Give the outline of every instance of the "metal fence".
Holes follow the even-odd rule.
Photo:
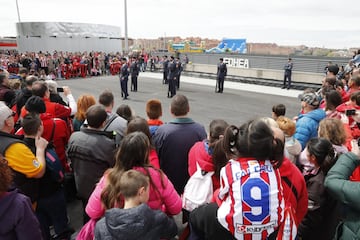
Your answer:
[[[282,70],[288,59],[288,56],[266,55],[235,54],[204,54],[187,53],[189,60],[194,63],[203,64],[216,65],[219,61],[220,57],[224,58],[228,58],[249,59],[249,68],[269,69],[276,70]],[[346,66],[346,65],[350,59],[346,58],[331,58],[321,57],[299,56],[291,56],[294,66],[293,71],[305,72],[316,73],[324,73],[324,70],[329,61],[340,66]],[[171,53],[157,53],[156,55],[162,56],[165,55],[171,55]],[[182,58],[184,54],[181,54],[180,58]]]

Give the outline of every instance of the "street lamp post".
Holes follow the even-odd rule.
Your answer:
[[[125,53],[128,53],[129,49],[128,44],[128,38],[127,23],[127,0],[124,0],[124,8],[125,24]]]
[[[16,0],[17,11],[18,19],[19,24],[21,22],[20,17],[19,7],[18,4],[18,0]]]

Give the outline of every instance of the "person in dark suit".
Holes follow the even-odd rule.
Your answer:
[[[133,60],[130,66],[131,82],[131,91],[137,92],[137,86],[139,71],[139,64],[136,57],[132,57],[132,61]]]
[[[176,63],[173,56],[171,56],[170,59],[168,66],[168,76],[167,78],[169,86],[168,91],[168,97],[171,98],[176,95],[176,82],[177,76]]]
[[[179,89],[180,87],[180,79],[181,73],[183,69],[183,67],[179,57],[177,58],[176,59],[176,89]]]
[[[216,92],[218,93],[222,93],[223,91],[223,89],[225,77],[227,74],[227,67],[225,63],[223,62],[223,58],[220,58],[219,61],[217,68],[217,87]]]
[[[163,58],[163,84],[168,84],[168,69],[169,61],[166,55]]]
[[[293,59],[289,58],[287,63],[284,67],[284,78],[283,85],[282,89],[285,89],[286,87],[286,80],[287,82],[287,89],[290,89],[291,85],[291,78],[293,65],[292,60]]]
[[[126,58],[121,58],[121,64],[122,62],[120,73],[120,79],[121,91],[121,95],[125,101],[125,98],[126,100],[129,95],[128,94],[128,84],[127,86],[129,73],[128,69],[127,62]]]

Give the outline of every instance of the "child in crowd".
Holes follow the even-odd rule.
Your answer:
[[[190,222],[191,237],[199,237],[199,239],[276,239],[276,230],[282,221],[283,215],[284,202],[279,171],[276,169],[282,164],[284,146],[283,141],[274,136],[270,127],[262,120],[257,119],[246,123],[239,127],[234,126],[230,126],[225,130],[223,144],[226,154],[231,160],[221,169],[220,176],[220,182],[221,186],[218,196],[218,204],[212,203],[198,207],[190,213],[189,224]],[[255,199],[255,191],[260,193]],[[254,223],[259,230],[254,231]],[[261,205],[261,215],[258,209]]]
[[[217,119],[210,122],[209,128],[209,134],[208,139],[195,143],[189,152],[188,159],[188,172],[191,177],[197,170],[197,163],[202,170],[208,172],[214,171],[215,173],[212,177],[213,187],[214,191],[220,187],[220,172],[221,168],[225,166],[228,161],[222,146],[225,129],[229,126],[227,122],[221,119]]]
[[[73,230],[69,228],[67,215],[66,202],[64,194],[64,190],[62,182],[55,181],[52,177],[52,171],[47,164],[45,174],[39,180],[39,187],[37,204],[35,212],[40,224],[44,239],[56,238],[61,239],[69,239],[71,234],[73,233]],[[22,123],[24,134],[24,142],[31,150],[35,155],[37,150],[36,148],[35,139],[43,135],[44,127],[38,113],[29,113],[23,118]],[[53,229],[56,235],[51,236],[50,226],[53,226]],[[47,155],[51,147],[49,144],[45,154]]]
[[[283,116],[279,116],[276,121],[279,126],[280,129],[284,132],[285,138],[285,155],[292,163],[296,164],[297,159],[301,152],[302,148],[300,142],[293,137],[294,134],[296,130],[296,126],[294,121],[289,118]]]
[[[134,170],[130,170],[123,173],[119,181],[119,188],[124,200],[124,209],[113,208],[106,211],[104,217],[97,222],[95,230],[95,240],[108,239],[134,239],[138,240],[145,239],[161,239],[174,237],[177,233],[177,227],[173,218],[167,216],[166,214],[159,210],[153,210],[146,204],[149,199],[149,178],[139,171]]]
[[[85,115],[89,107],[96,104],[96,100],[94,96],[88,94],[84,94],[79,97],[77,101],[77,111],[73,119],[73,127],[74,131],[80,131],[81,126],[84,124],[86,116]]]
[[[277,104],[272,107],[272,117],[275,121],[280,116],[284,116],[286,112],[286,108],[285,105],[281,104]]]
[[[159,160],[156,150],[154,146],[151,141],[151,136],[149,128],[149,126],[146,120],[140,117],[134,117],[128,124],[127,130],[126,134],[130,134],[130,133],[138,131],[142,132],[147,136],[148,136],[150,143],[149,162],[151,165],[159,169],[160,169]]]
[[[9,190],[9,188],[12,182],[12,172],[8,165],[7,161],[0,154],[0,227],[0,239],[4,239],[31,240],[37,240],[42,239],[42,235],[40,230],[40,226],[38,221],[34,214],[31,204],[30,199],[24,195],[19,193],[17,189]]]
[[[335,163],[337,159],[336,152],[331,142],[324,138],[311,138],[307,144],[307,158],[315,167],[312,172],[305,176],[305,179],[308,192],[308,211],[298,228],[298,235],[299,239],[333,239],[335,233],[336,227],[339,222],[339,206],[336,200],[332,197],[330,195],[324,185],[325,178],[329,170]]]
[[[149,158],[150,142],[148,136],[141,132],[137,131],[126,135],[122,140],[119,148],[115,156],[116,162],[114,167],[107,170],[102,177],[91,195],[86,208],[86,212],[91,219],[98,219],[102,217],[107,209],[124,206],[123,198],[119,194],[120,191],[119,180],[124,172],[133,169],[142,173],[149,177],[150,184],[149,187],[150,195],[148,203],[147,203],[150,208],[156,210],[161,210],[168,215],[176,215],[181,212],[182,204],[180,196],[177,193],[173,185],[164,173],[160,170],[149,165]]]
[[[117,109],[116,112],[119,116],[123,118],[129,122],[132,120],[133,116],[132,110],[129,105],[125,104],[121,104]]]
[[[147,101],[146,106],[146,113],[149,119],[147,120],[149,127],[151,135],[152,137],[158,128],[158,127],[164,123],[160,120],[160,118],[162,115],[162,106],[160,100],[156,99],[151,99]]]

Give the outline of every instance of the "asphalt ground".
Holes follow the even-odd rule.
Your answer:
[[[185,95],[189,99],[190,107],[189,117],[204,125],[207,131],[210,122],[214,119],[225,119],[229,124],[240,125],[248,120],[260,117],[271,117],[272,106],[281,103],[287,107],[286,116],[291,118],[297,115],[300,109],[300,101],[297,97],[302,91],[292,89],[288,90],[277,87],[247,84],[238,82],[225,81],[223,93],[215,93],[215,80],[195,77],[181,76],[180,83],[180,88],[176,93]],[[166,122],[172,119],[170,112],[170,107],[171,99],[167,98],[168,85],[162,84],[162,73],[141,72],[138,79],[138,92],[130,92],[130,79],[129,82],[129,99],[124,101],[121,97],[120,83],[118,76],[107,76],[80,78],[65,80],[57,80],[58,86],[69,86],[76,100],[81,94],[92,94],[97,100],[99,95],[104,89],[108,89],[112,91],[115,97],[115,104],[114,111],[122,104],[126,104],[130,106],[133,111],[133,115],[137,115],[146,118],[145,106],[147,101],[152,98],[157,98],[162,102],[163,112],[162,120]],[[71,226],[77,231],[82,227],[82,213],[80,201],[74,201],[68,204],[68,212],[70,219]],[[180,228],[182,227],[180,217],[175,218]]]
[[[276,87],[248,84],[237,82],[225,81],[224,88],[224,93],[215,93],[215,80],[209,79],[181,76],[180,83],[180,88],[176,93],[185,95],[189,99],[190,107],[190,111],[189,116],[206,127],[212,119],[221,118],[227,121],[231,124],[239,125],[248,120],[258,117],[271,116],[271,109],[274,104],[283,103],[287,108],[286,116],[291,117],[297,115],[300,109],[300,101],[296,98],[302,91],[292,89],[288,90]],[[169,108],[171,101],[167,96],[168,85],[162,84],[162,73],[141,72],[138,81],[138,92],[130,92],[130,79],[128,85],[130,95],[128,100],[123,100],[121,97],[120,85],[118,76],[108,76],[81,78],[57,81],[59,86],[69,86],[76,100],[82,94],[92,94],[97,99],[100,93],[105,89],[110,89],[113,93],[115,97],[115,108],[122,104],[128,104],[132,109],[134,114],[146,118],[146,114],[145,109],[146,101],[152,98],[157,98],[162,102],[163,112],[162,120],[166,122],[172,119]]]

